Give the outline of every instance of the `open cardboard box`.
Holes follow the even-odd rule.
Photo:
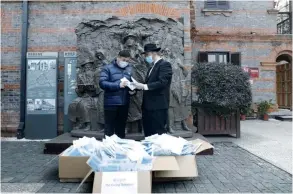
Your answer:
[[[131,173],[135,173],[136,179],[137,177],[136,184],[136,193],[151,193],[152,191],[152,172],[150,171],[140,171],[136,172],[131,172]],[[162,157],[156,157],[156,158],[153,165],[152,171],[158,172],[161,171],[176,171],[180,170],[178,163],[175,157],[171,156],[166,156]],[[101,193],[103,185],[104,178],[108,173],[106,172],[95,172],[94,174],[93,193]],[[124,173],[128,173],[130,172],[114,172],[114,175],[116,173],[122,174]],[[82,181],[84,182],[86,178],[87,177]],[[91,173],[90,171],[88,175]],[[114,190],[113,193],[115,193]]]
[[[119,175],[117,173],[121,176],[121,175],[125,174],[125,180],[128,173],[133,173],[136,178],[135,185],[135,193],[152,193],[152,182],[153,176],[151,171],[152,171],[160,174],[157,174],[157,178],[176,175],[175,171],[178,172],[177,175],[183,176],[185,175],[181,173],[185,173],[188,167],[184,167],[183,172],[180,168],[180,164],[182,165],[184,164],[179,162],[183,159],[178,159],[173,156],[163,156],[159,157],[156,157],[153,164],[152,170],[150,171],[127,172],[95,172],[94,174],[93,193],[101,193],[104,185],[109,184],[109,177],[107,180],[103,180],[105,176],[109,176],[109,174],[112,174],[112,180]],[[186,175],[194,177],[197,176],[197,169],[195,165],[191,168],[193,173],[188,172]],[[94,171],[90,170],[79,186],[80,187]],[[195,161],[195,156],[189,156],[187,160],[191,160]],[[114,185],[112,192],[113,193],[118,190]],[[129,184],[129,181],[120,185]],[[158,172],[164,172],[166,174],[161,174]],[[170,172],[170,174],[166,173],[166,172]],[[115,181],[110,181],[112,183]],[[121,186],[119,187],[125,189]]]
[[[152,169],[151,171],[125,172],[94,172],[93,194],[94,193],[109,193],[102,190],[105,188],[105,185],[113,184],[116,177],[125,174],[125,178],[122,179],[127,181],[127,173],[134,173],[136,181],[131,183],[136,186],[131,188],[133,192],[126,192],[129,193],[152,193],[152,181],[165,181],[182,180],[191,179],[198,176],[197,166],[196,161],[195,155],[187,155],[185,156],[160,156],[155,158]],[[110,193],[120,193],[125,190],[129,191],[129,188],[113,186],[112,188],[108,188],[111,192]],[[79,187],[84,183],[93,171],[91,170],[83,180]],[[130,182],[124,181],[126,182],[120,185],[131,185]],[[110,175],[112,180],[109,182],[109,177]]]
[[[62,156],[62,152],[59,156],[59,179],[83,179],[91,169],[86,163],[89,158],[89,156]]]
[[[160,156],[155,158],[153,165],[152,172],[137,172],[138,180],[138,185],[140,185],[140,181],[142,181],[142,184],[146,184],[148,179],[152,180],[155,181],[164,181],[186,179],[197,177],[198,175],[196,160],[195,155],[189,155],[185,156]],[[93,180],[91,175],[92,173],[90,168],[86,162],[89,158],[88,156],[81,157],[67,156],[62,156],[62,152],[59,156],[59,176],[60,180],[73,180],[69,182],[79,182],[83,179],[87,181]],[[201,143],[196,153],[197,154],[207,149],[213,148],[212,145],[202,140],[197,139],[197,140],[192,141],[194,144]],[[102,180],[103,173],[95,173],[94,190],[95,188],[99,189],[97,185],[100,179]],[[146,177],[150,176],[149,178]]]

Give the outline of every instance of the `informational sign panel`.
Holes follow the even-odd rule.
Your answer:
[[[252,84],[253,84],[253,80],[259,78],[259,68],[249,67],[242,67],[243,71],[247,72],[249,74],[250,78],[249,82]]]
[[[259,78],[259,68],[250,68],[249,72],[250,74],[250,78],[253,78],[251,79],[255,78]]]
[[[248,72],[251,79],[258,78],[259,78],[259,68],[251,67],[242,67],[243,71],[247,72],[247,74]]]
[[[26,91],[26,114],[25,133],[25,137],[31,139],[46,139],[53,138],[57,136],[57,75],[58,67],[57,63],[58,53],[56,52],[27,52],[27,68]]]
[[[64,131],[67,132],[68,132],[72,130],[72,126],[71,123],[68,118],[68,108],[70,103],[76,98],[77,98],[77,95],[75,91],[76,85],[76,78],[77,74],[76,69],[77,60],[77,56],[76,52],[64,52],[65,63],[64,70],[65,75],[64,76]]]
[[[55,114],[56,110],[56,79],[57,81],[56,72],[56,59],[29,59],[27,63],[27,114]]]

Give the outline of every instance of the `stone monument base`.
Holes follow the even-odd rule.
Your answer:
[[[92,131],[76,130],[72,130],[71,133],[72,136],[75,137],[85,137],[83,136],[90,137],[94,137],[99,140],[102,140],[104,137],[104,133],[102,132]],[[190,138],[193,136],[193,132],[191,131],[177,131],[169,135],[172,135],[176,137],[180,137],[179,136],[183,138]],[[137,141],[142,140],[145,138],[143,133],[128,133],[130,134],[126,134],[126,139],[130,139],[137,140]]]
[[[98,140],[102,140],[104,137],[104,132],[91,131],[77,130],[72,130],[71,133],[72,136],[75,137],[85,137],[83,136],[90,137],[94,137]],[[139,140],[143,140],[144,138],[144,134],[140,133],[133,133],[129,134],[126,134],[126,139],[131,139],[139,141]]]
[[[44,154],[59,154],[61,153],[73,144],[73,141],[79,139],[76,137],[74,137],[70,134],[72,133],[65,133],[55,138],[45,142],[44,149]],[[201,135],[197,133],[194,133],[192,138],[187,139],[190,140],[197,139],[201,139],[207,142],[209,142],[206,138]],[[199,155],[213,155],[213,148],[206,150],[198,154]]]

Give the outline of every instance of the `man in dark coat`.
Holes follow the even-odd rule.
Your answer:
[[[170,63],[164,60],[160,57],[158,52],[162,49],[158,47],[154,44],[147,44],[144,48],[144,53],[146,57],[146,62],[153,65],[148,71],[146,79],[145,84],[139,83],[135,83],[136,88],[144,90],[143,99],[143,103],[142,107],[143,111],[143,125],[145,136],[150,136],[156,134],[161,134],[166,133],[165,125],[167,124],[169,103],[170,90],[170,86],[172,77],[172,67]]]
[[[131,92],[127,86],[128,82],[131,82],[131,66],[127,63],[130,59],[130,54],[128,50],[123,50],[119,52],[117,59],[110,64],[103,67],[100,74],[99,83],[100,87],[104,90],[104,103],[105,131],[105,135],[110,136],[114,134],[121,138],[125,138],[125,128],[128,115],[129,104],[130,98],[130,94],[134,94],[136,92]],[[125,82],[122,80],[126,78]]]

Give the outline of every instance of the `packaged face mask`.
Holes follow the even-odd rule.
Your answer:
[[[115,158],[119,160],[126,159],[127,159],[127,156],[124,154],[116,153],[116,154]]]
[[[189,155],[193,155],[197,152],[196,151],[200,145],[194,145],[186,140],[180,137],[178,138],[165,134],[159,135],[155,134],[157,135],[150,136],[146,138],[145,139],[142,143],[145,147],[145,151],[150,155],[157,156],[170,156]],[[168,143],[172,141],[172,144]]]
[[[94,138],[90,138],[84,137],[74,141],[73,146],[69,147],[62,155],[71,156],[90,156],[87,163],[93,171],[100,172],[129,171],[151,170],[152,166],[154,146],[159,150],[158,143],[152,143],[153,139],[150,139],[143,143],[132,140],[122,139],[115,135],[110,137],[106,136],[102,142],[98,141]]]
[[[120,171],[120,166],[116,164],[104,164],[99,166],[99,171],[102,172],[115,172]]]
[[[92,156],[87,160],[87,164],[91,167],[92,170],[97,172],[100,171],[101,160],[96,156]]]

